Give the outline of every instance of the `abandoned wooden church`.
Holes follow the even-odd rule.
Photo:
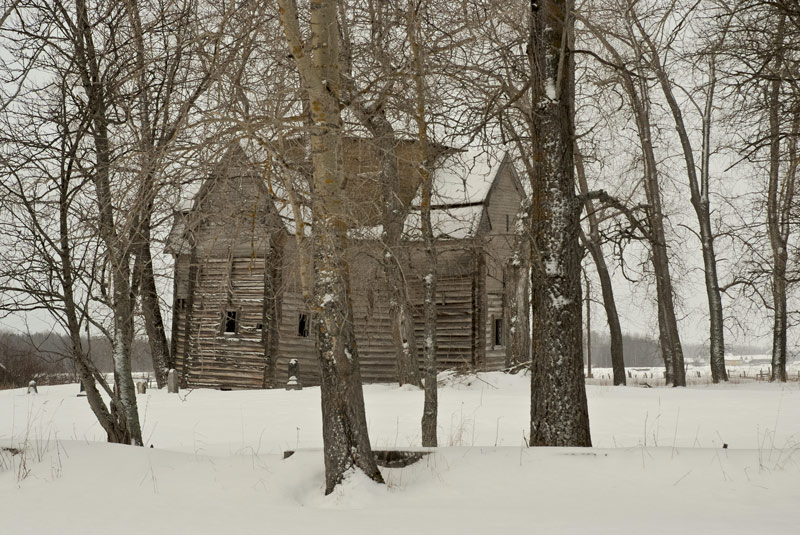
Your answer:
[[[305,238],[290,206],[239,145],[235,143],[202,183],[190,209],[177,213],[167,243],[167,252],[174,256],[173,353],[177,370],[185,386],[223,388],[266,388],[285,384],[289,359],[300,361],[300,380],[306,385],[320,383],[312,315],[302,294],[300,272]],[[528,280],[512,257],[516,217],[524,192],[512,164],[505,155],[443,149],[433,168],[434,204],[431,212],[437,238],[437,355],[440,368],[500,369],[512,363],[511,345],[524,356],[528,351]],[[351,280],[351,294],[362,378],[365,382],[393,382],[396,377],[395,352],[387,304],[388,286],[380,261],[385,252],[373,208],[382,195],[374,180],[379,167],[375,148],[363,139],[345,139],[345,169],[348,197],[353,199],[354,217],[347,256]],[[421,353],[424,250],[420,239],[419,214],[415,201],[419,189],[415,144],[406,141],[396,149],[401,179],[397,194],[408,209],[402,242],[391,253],[400,265],[412,309],[417,343]]]

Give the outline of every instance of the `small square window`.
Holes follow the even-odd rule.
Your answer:
[[[309,337],[309,321],[308,314],[304,313],[300,313],[298,317],[298,337]]]
[[[228,334],[237,332],[237,311],[230,311],[226,311],[224,324],[224,328],[223,332]]]
[[[260,331],[263,330],[263,323],[257,323],[256,328],[256,330]]]
[[[186,307],[186,299],[184,298],[177,298],[175,302],[175,306],[177,310],[184,310]]]

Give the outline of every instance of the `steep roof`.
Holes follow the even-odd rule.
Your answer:
[[[191,209],[174,212],[173,225],[165,243],[165,252],[175,255],[189,253],[191,245],[191,237],[195,236],[199,246],[203,239],[197,236],[212,229],[219,229],[220,233],[216,236],[215,241],[228,237],[234,239],[233,235],[227,236],[227,230],[239,228],[250,228],[254,224],[276,230],[284,228],[273,201],[257,170],[253,165],[238,142],[232,142],[224,155],[214,166],[212,171],[203,181],[193,200]]]
[[[471,148],[466,150],[445,152],[433,166],[432,175],[433,185],[431,215],[436,238],[463,239],[472,237],[488,226],[485,208],[500,171],[507,160],[506,152]],[[227,183],[236,176],[236,181],[223,188],[238,192],[252,201],[254,187],[260,190],[258,197],[269,196],[264,185],[259,180],[245,151],[237,143],[232,145],[219,163],[215,166],[214,173],[206,179],[195,197],[192,209],[176,213],[173,227],[167,239],[166,253],[178,254],[187,250],[186,235],[187,228],[200,212],[208,210],[206,199],[221,187],[220,179]],[[421,239],[420,220],[420,189],[418,188],[411,204],[411,208],[404,224],[404,238],[412,240]],[[295,229],[294,213],[285,201],[273,199],[270,211],[277,215],[286,231],[294,235]],[[381,226],[366,226],[349,229],[352,238],[377,239],[380,234]],[[303,216],[306,221],[306,235],[310,232],[311,218],[308,207],[302,207]]]
[[[466,150],[450,153],[437,163],[432,173],[431,221],[436,238],[463,239],[475,236],[481,229],[486,206],[491,190],[506,159],[506,152],[471,148]],[[404,226],[404,233],[407,239],[421,239],[420,220],[420,192],[418,191]]]
[[[483,203],[486,199],[505,155],[504,153],[498,153],[475,149],[471,149],[464,151],[456,152],[449,155],[436,165],[432,175],[433,204],[450,206],[464,204]]]

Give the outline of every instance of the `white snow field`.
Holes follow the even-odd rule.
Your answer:
[[[774,384],[751,381],[723,386],[700,384],[681,389],[588,385],[593,448],[525,448],[524,438],[529,424],[529,377],[487,372],[474,376],[445,376],[440,392],[439,432],[440,448],[407,468],[382,469],[387,485],[377,485],[356,473],[328,497],[324,497],[319,389],[256,391],[186,390],[177,395],[151,389],[138,400],[147,449],[108,444],[76,385],[40,387],[38,395],[27,395],[25,390],[0,391],[0,447],[21,449],[0,452],[0,534],[327,534],[589,534],[800,534],[800,383]],[[419,447],[422,391],[387,385],[367,385],[365,395],[371,438],[375,448]],[[284,461],[283,450],[300,450]]]

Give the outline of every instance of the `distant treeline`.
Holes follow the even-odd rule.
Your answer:
[[[77,381],[71,361],[67,357],[68,339],[59,335],[38,333],[29,336],[0,330],[0,388],[19,387],[25,386],[32,379],[42,382],[62,381]],[[625,365],[631,367],[646,367],[663,365],[657,340],[639,335],[623,335]],[[89,351],[93,361],[102,372],[113,372],[110,341],[102,337],[93,337],[90,342],[83,338],[84,349]],[[592,332],[592,367],[611,367],[609,340],[608,334]],[[153,370],[149,348],[146,340],[138,339],[133,342],[132,355],[133,370],[144,372]],[[708,348],[699,344],[684,344],[684,355],[687,360],[708,362]],[[770,350],[754,346],[730,346],[726,350],[737,355],[765,354]],[[586,354],[584,349],[584,364],[586,361]]]
[[[623,347],[625,363],[627,367],[635,367],[639,366],[646,367],[663,365],[660,349],[658,342],[650,337],[635,335],[623,335]],[[592,332],[591,343],[592,367],[611,367],[610,346],[610,337],[604,333]],[[684,358],[689,361],[709,362],[709,348],[701,344],[683,344]],[[769,350],[762,347],[752,346],[728,346],[725,351],[738,355],[767,354]],[[584,363],[586,363],[586,351],[584,347]]]
[[[77,381],[73,364],[68,355],[69,340],[59,335],[39,333],[28,335],[0,331],[0,388],[26,386],[31,379],[36,379],[39,383],[57,381]],[[111,344],[108,339],[101,337],[92,337],[91,341],[82,339],[84,350],[88,351],[95,365],[103,372],[113,372]],[[134,340],[132,351],[132,365],[134,371],[147,371],[153,369],[147,340]]]

